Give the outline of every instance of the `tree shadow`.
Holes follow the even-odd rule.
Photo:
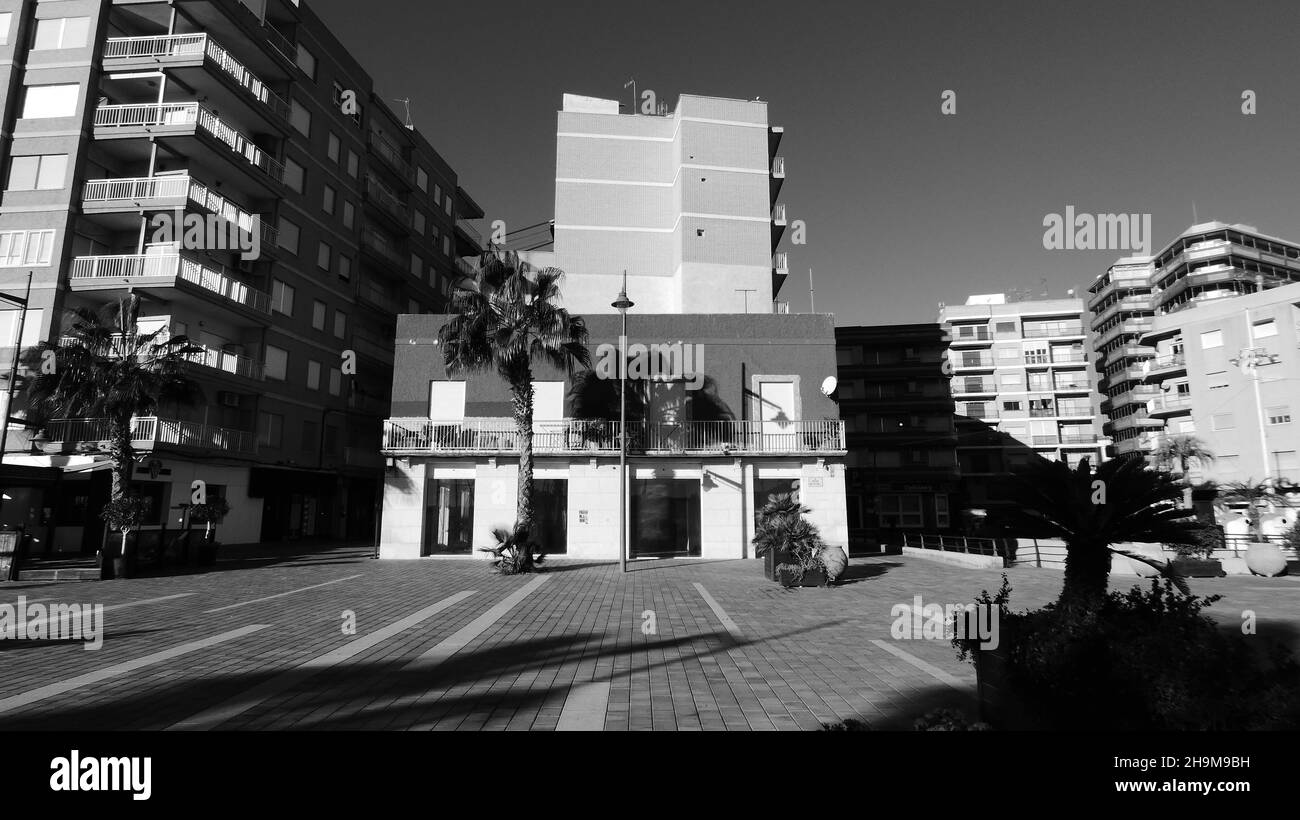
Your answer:
[[[835,586],[840,586],[859,582],[882,576],[892,569],[903,566],[903,564],[895,562],[874,561],[869,563],[850,564],[836,581]]]

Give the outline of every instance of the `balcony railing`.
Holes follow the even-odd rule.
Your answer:
[[[191,363],[224,371],[235,375],[257,379],[262,379],[262,370],[253,359],[244,355],[218,349],[190,341],[188,345],[192,352],[180,354],[181,358]],[[109,343],[99,350],[97,355],[116,358],[123,355],[127,347],[121,334],[114,334]],[[70,337],[60,337],[59,346],[65,347],[82,343]],[[166,344],[166,339],[162,337],[156,344]]]
[[[151,128],[195,125],[226,144],[235,152],[276,181],[283,180],[283,165],[260,148],[236,129],[223,121],[215,114],[195,101],[182,103],[101,105],[95,110],[94,123],[95,128],[112,129]]]
[[[952,392],[955,394],[972,394],[997,393],[996,385],[992,382],[966,381],[958,379],[952,382]]]
[[[1185,354],[1181,353],[1158,356],[1151,361],[1150,368],[1151,371],[1170,368],[1179,368],[1185,366],[1186,362]]]
[[[367,226],[362,233],[362,244],[398,268],[407,270],[409,265],[409,259],[405,258],[394,243],[381,233]]]
[[[408,184],[412,184],[415,179],[415,173],[411,165],[402,158],[400,150],[383,136],[375,132],[370,132],[368,139],[368,144],[376,155],[380,157],[388,165]]]
[[[783,179],[785,176],[784,156],[775,156],[772,161],[771,173],[774,178]]]
[[[257,232],[263,240],[263,247],[275,247],[279,231],[259,215],[248,211],[188,175],[168,175],[170,176],[89,180],[83,185],[83,203],[105,203],[120,202],[133,208],[149,203],[178,206],[188,200],[234,223],[247,233]]]
[[[481,234],[477,228],[463,218],[456,221],[456,227],[470,237],[477,246],[483,248],[483,242]]]
[[[772,222],[778,226],[785,226],[787,223],[786,210],[786,206],[784,203],[780,203],[775,205],[772,211]]]
[[[1152,399],[1149,412],[1152,414],[1164,412],[1175,412],[1189,409],[1193,406],[1190,394],[1175,394],[1173,395],[1160,395]]]
[[[1081,324],[1077,326],[1069,326],[1058,328],[1025,327],[1023,333],[1024,338],[1051,338],[1084,335],[1085,331]]]
[[[773,300],[773,314],[790,314],[790,303],[787,301],[779,301]]]
[[[1033,446],[1054,446],[1059,445],[1060,441],[1059,437],[1055,435],[1035,435],[1031,437]]]
[[[784,251],[773,253],[773,258],[772,265],[775,270],[782,273],[788,272],[788,254]]]
[[[254,433],[187,421],[154,417],[133,417],[131,421],[131,437],[133,446],[138,449],[155,449],[158,445],[221,450],[249,454],[256,452],[256,437]],[[73,443],[96,443],[107,446],[111,439],[111,420],[104,418],[51,419],[45,426],[49,442],[65,445]]]
[[[955,343],[975,341],[988,341],[992,339],[992,335],[987,327],[977,327],[965,333],[966,329],[973,326],[959,326],[952,327],[950,343]]]
[[[188,34],[114,38],[106,40],[104,48],[104,61],[150,59],[160,60],[170,57],[190,58],[201,55],[222,70],[255,99],[264,104],[279,116],[287,120],[290,115],[290,106],[286,101],[270,89],[227,50],[204,32]]]
[[[366,198],[380,207],[402,224],[407,224],[409,211],[398,195],[373,176],[367,174],[366,181]]]
[[[464,276],[471,277],[478,276],[479,270],[478,265],[462,257],[456,257],[454,261],[456,269]]]
[[[74,280],[120,280],[131,277],[156,278],[179,278],[199,286],[235,303],[264,314],[270,314],[270,297],[266,293],[256,290],[229,276],[224,268],[200,262],[175,253],[165,254],[99,256],[77,257],[72,260],[69,277]],[[150,283],[138,283],[144,287]]]
[[[1060,440],[1062,444],[1070,445],[1085,444],[1094,444],[1097,440],[1095,435],[1091,433],[1065,433],[1060,436]]]
[[[675,423],[629,422],[626,427],[627,451],[640,454],[759,453],[813,453],[838,452],[846,450],[843,422],[836,420],[786,422],[704,421]],[[451,421],[411,418],[385,420],[383,452],[397,454],[482,452],[509,453],[519,451],[519,436],[513,419],[481,418]],[[619,422],[570,419],[535,423],[533,443],[534,452],[555,453],[619,453]]]

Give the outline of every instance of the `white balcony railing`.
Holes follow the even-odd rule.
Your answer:
[[[788,257],[787,252],[783,251],[773,253],[773,266],[774,270],[784,273],[788,272]]]
[[[252,288],[228,275],[224,268],[207,263],[203,263],[175,253],[163,254],[99,256],[77,257],[72,260],[69,276],[71,280],[119,280],[132,277],[170,279],[182,279],[219,295],[226,299],[264,314],[270,314],[270,297],[265,293]],[[150,283],[134,283],[144,287]]]
[[[223,71],[255,99],[265,105],[281,118],[288,119],[291,107],[226,49],[205,33],[186,34],[112,38],[107,39],[104,48],[104,61],[149,59],[160,60],[171,57],[190,58],[201,56]]]
[[[782,179],[785,177],[785,172],[784,157],[778,155],[773,158],[771,171],[773,178]]]
[[[787,224],[786,209],[786,205],[783,203],[779,203],[772,209],[772,222],[777,226],[784,226]]]
[[[254,433],[194,422],[154,417],[134,417],[131,421],[131,437],[133,446],[139,449],[153,449],[160,445],[211,449],[250,454],[256,452],[256,437]],[[51,444],[97,443],[105,446],[111,439],[111,420],[104,418],[51,419],[46,425],[46,433]]]
[[[846,450],[843,421],[833,420],[779,422],[741,421],[702,421],[675,423],[631,422],[627,423],[627,451],[643,454],[822,453]],[[385,420],[383,450],[388,453],[445,453],[470,452],[509,453],[519,451],[519,436],[513,419],[480,418],[451,421],[408,418]],[[533,451],[551,453],[619,452],[619,423],[611,421],[569,419],[534,423]]]
[[[247,233],[258,232],[262,238],[264,247],[275,247],[278,231],[260,215],[250,212],[188,175],[88,180],[83,184],[83,203],[110,203],[119,202],[128,207],[135,208],[148,203],[178,207],[186,201],[190,201],[235,224]]]
[[[182,127],[195,125],[226,144],[250,163],[277,181],[283,180],[283,165],[260,148],[236,129],[195,101],[181,103],[101,105],[95,110],[94,127],[102,129],[148,129],[164,127]]]

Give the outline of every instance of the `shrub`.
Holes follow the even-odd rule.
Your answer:
[[[1281,546],[1293,550],[1300,551],[1300,521],[1299,521],[1289,529],[1283,536],[1283,541]]]
[[[914,722],[914,730],[919,731],[986,731],[991,728],[988,723],[978,722],[972,723],[961,713],[954,709],[948,708],[940,708],[925,715]]]
[[[780,493],[769,496],[769,501],[760,509],[753,543],[757,557],[764,557],[770,552],[787,553],[792,563],[780,563],[776,569],[796,572],[801,576],[810,570],[823,567],[818,555],[825,545],[816,526],[803,517],[811,510],[800,503],[793,493]]]
[[[1170,545],[1179,558],[1189,559],[1206,559],[1210,557],[1214,550],[1222,548],[1224,544],[1224,532],[1221,525],[1207,525],[1200,529],[1193,538],[1194,543],[1188,544],[1174,544]]]
[[[138,527],[143,520],[145,511],[143,499],[138,496],[127,494],[112,500],[105,505],[100,515],[101,519],[107,523],[112,530],[128,532]]]

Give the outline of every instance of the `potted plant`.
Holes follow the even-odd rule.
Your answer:
[[[128,578],[132,576],[134,568],[134,558],[129,549],[128,537],[131,532],[139,528],[144,518],[144,502],[138,495],[122,495],[106,504],[101,513],[101,517],[111,530],[122,532],[120,549],[112,556],[113,576],[117,578]]]
[[[820,556],[825,545],[816,527],[803,516],[811,510],[801,504],[794,493],[781,493],[770,496],[767,504],[760,510],[754,540],[755,554],[765,559],[765,573],[769,580],[779,581],[784,586],[826,586],[829,580]]]
[[[218,497],[204,504],[197,504],[190,507],[190,521],[205,524],[203,541],[195,554],[195,563],[201,565],[210,565],[215,563],[216,555],[215,529],[214,525],[230,512],[230,506],[224,498]]]
[[[1219,577],[1224,575],[1221,562],[1217,559],[1212,558],[1214,551],[1222,547],[1224,540],[1222,528],[1216,525],[1203,527],[1192,539],[1193,543],[1169,545],[1174,549],[1177,557],[1170,562],[1170,570],[1184,577]]]

